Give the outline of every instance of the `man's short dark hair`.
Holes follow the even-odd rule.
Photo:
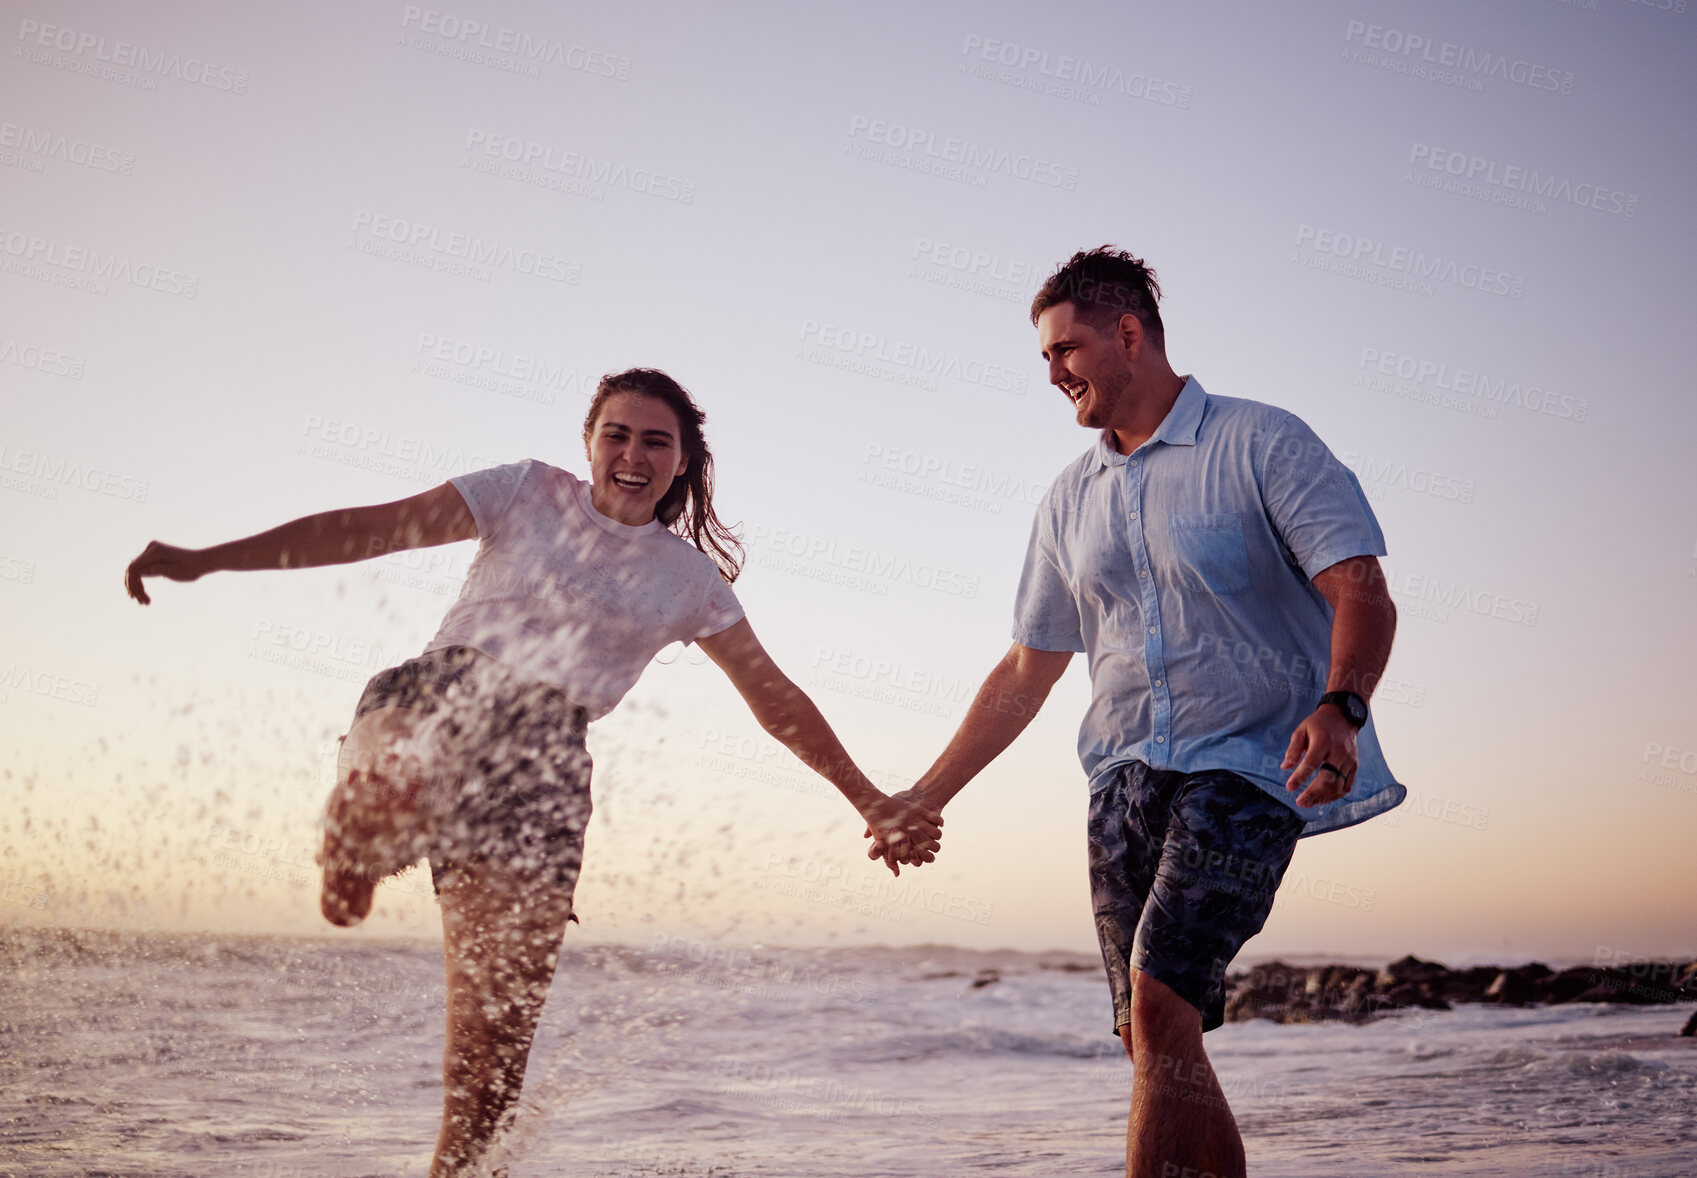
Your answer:
[[[1128,312],[1136,316],[1150,342],[1164,355],[1164,329],[1157,305],[1161,294],[1154,270],[1128,252],[1106,245],[1093,250],[1077,252],[1045,281],[1031,304],[1031,319],[1034,325],[1044,310],[1065,303],[1073,303],[1076,314],[1100,332]]]

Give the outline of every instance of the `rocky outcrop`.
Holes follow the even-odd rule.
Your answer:
[[[1697,962],[1646,961],[1575,967],[1558,971],[1537,962],[1510,968],[1492,965],[1453,970],[1439,963],[1406,956],[1378,970],[1339,964],[1295,966],[1276,961],[1227,975],[1226,1021],[1266,1018],[1279,1022],[1365,1021],[1388,1011],[1410,1009],[1446,1010],[1458,1003],[1490,1003],[1521,1006],[1582,1002],[1602,1002],[1641,1005],[1697,1001]]]

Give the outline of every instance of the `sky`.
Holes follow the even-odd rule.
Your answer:
[[[145,611],[122,594],[122,568],[151,539],[199,547],[332,507],[396,500],[461,472],[531,457],[583,473],[582,416],[599,374],[635,365],[664,367],[707,409],[723,518],[740,522],[750,559],[736,589],[758,634],[880,786],[901,789],[930,765],[1009,639],[1012,598],[1034,507],[1053,475],[1092,442],[1047,380],[1025,309],[1044,276],[1074,250],[1115,242],[1158,270],[1171,362],[1215,394],[1266,400],[1301,415],[1357,474],[1384,529],[1400,630],[1374,714],[1408,803],[1362,827],[1303,841],[1255,955],[1428,956],[1454,963],[1694,953],[1697,798],[1697,511],[1692,346],[1697,17],[1685,0],[988,5],[368,4],[6,3],[0,103],[0,923],[320,933],[312,855],[336,746],[367,677],[422,650],[460,586],[471,544],[304,572],[227,574],[159,588]],[[853,810],[770,739],[699,651],[670,649],[593,734],[596,808],[578,900],[587,939],[809,944],[916,943],[1093,951],[1082,837],[1087,788],[1073,748],[1089,685],[1077,659],[1028,733],[950,805],[939,862],[894,880],[864,860]],[[435,936],[428,880],[417,870],[383,888],[361,938]]]

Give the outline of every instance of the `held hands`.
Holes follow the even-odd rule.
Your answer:
[[[1307,786],[1295,801],[1298,806],[1310,807],[1334,801],[1344,796],[1353,785],[1358,767],[1357,731],[1334,705],[1326,704],[1319,707],[1299,725],[1293,735],[1281,768],[1294,769],[1286,784],[1287,790],[1294,791]]]
[[[193,582],[208,571],[200,561],[200,554],[197,550],[178,547],[151,541],[139,556],[130,563],[125,572],[125,586],[129,595],[144,606],[151,603],[143,584],[143,578],[158,576],[181,582]]]
[[[939,848],[943,819],[939,811],[933,809],[919,790],[915,787],[888,797],[882,797],[861,811],[868,824],[863,836],[874,839],[868,854],[869,859],[883,859],[894,875],[899,876],[899,864],[917,866],[933,861]]]

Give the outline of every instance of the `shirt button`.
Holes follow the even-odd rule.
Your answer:
[[[1164,736],[1156,736],[1156,743],[1164,743]]]
[[[1160,679],[1155,679],[1152,685],[1158,687],[1162,685],[1163,681]]]
[[[1140,577],[1145,578],[1149,577],[1149,573],[1146,569],[1140,572]]]
[[[1128,466],[1134,468],[1136,468],[1139,464],[1138,460],[1133,459],[1129,461]]]
[[[1132,511],[1129,516],[1130,519],[1135,520],[1139,518],[1137,512]]]
[[[1155,634],[1157,631],[1156,627],[1152,626],[1147,629],[1150,634]]]

